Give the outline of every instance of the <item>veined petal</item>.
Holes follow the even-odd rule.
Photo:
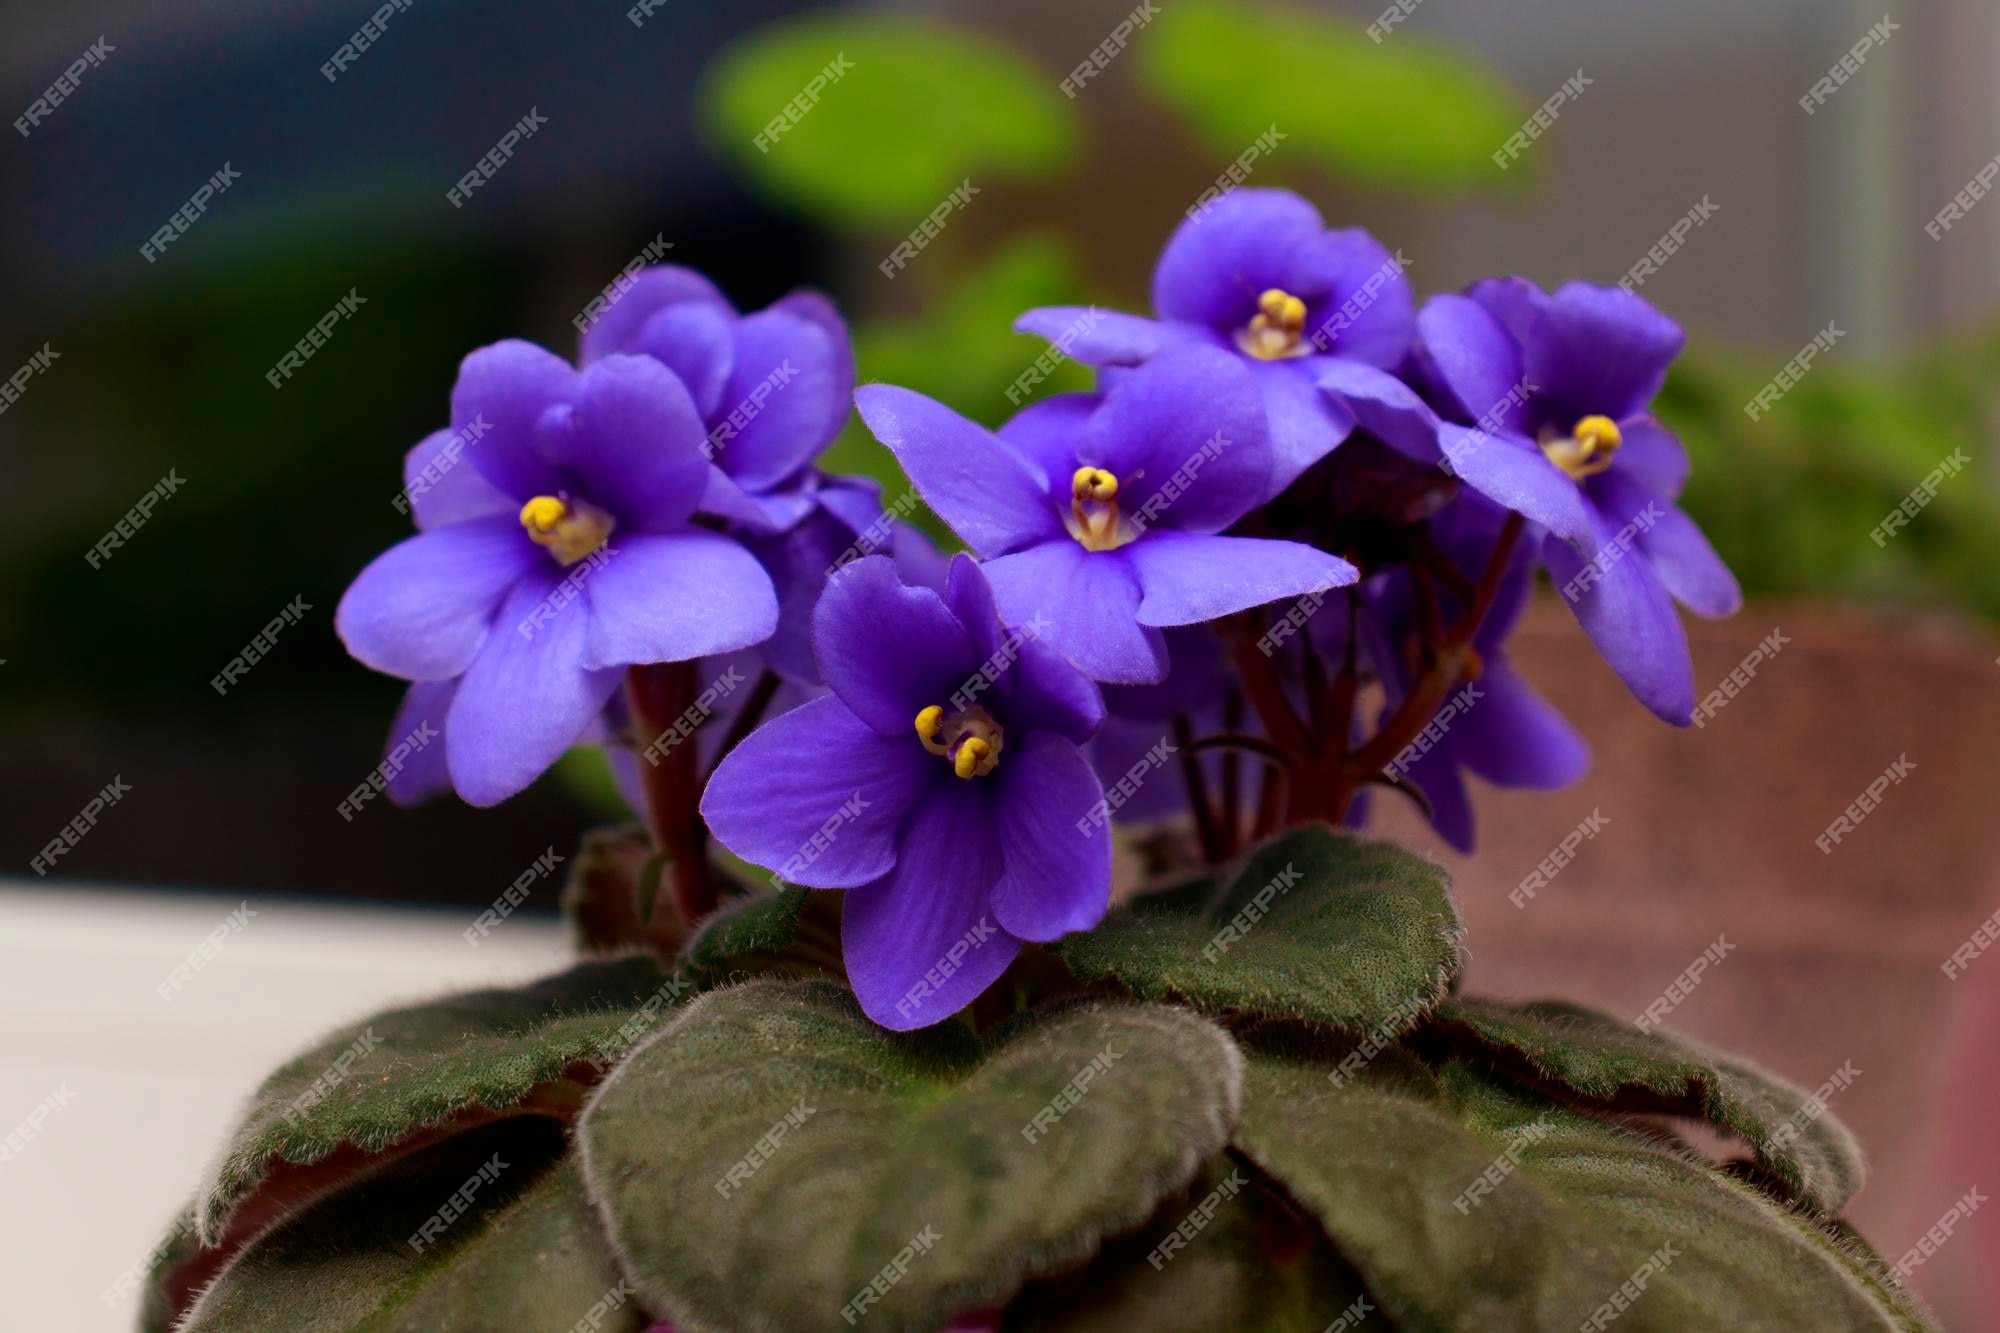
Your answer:
[[[376,670],[414,680],[442,680],[465,672],[485,641],[499,605],[517,582],[550,564],[543,552],[529,541],[512,515],[471,520],[414,536],[389,549],[364,568],[344,594],[336,613],[336,629],[351,655]]]
[[[1303,359],[1248,363],[1263,399],[1271,446],[1272,464],[1264,499],[1276,495],[1314,463],[1327,455],[1345,439],[1355,424],[1355,416],[1345,403],[1320,391],[1314,381],[1323,357]]]
[[[1003,871],[992,893],[993,911],[1002,930],[1026,940],[1047,941],[1097,925],[1109,904],[1112,850],[1108,818],[1099,822],[1089,816],[1105,799],[1102,783],[1080,750],[1072,742],[1044,732],[1006,753],[992,777],[997,780],[998,830]]]
[[[1437,439],[1440,423],[1434,411],[1398,377],[1372,367],[1336,359],[1315,359],[1312,363],[1319,389],[1341,400],[1354,416],[1359,427],[1413,459],[1435,463],[1442,457]]]
[[[872,433],[893,453],[927,503],[980,556],[990,558],[1064,533],[1047,479],[1032,475],[1025,459],[990,432],[936,402],[905,388],[876,384],[857,388],[854,402]]]
[[[707,432],[684,384],[664,366],[648,357],[612,356],[595,363],[582,373],[574,410],[560,427],[552,420],[544,424],[548,449],[582,483],[584,498],[615,514],[625,530],[661,532],[681,526],[695,512],[707,484],[708,464],[699,447]]]
[[[1066,346],[1068,357],[1088,365],[1136,365],[1187,342],[1187,334],[1172,324],[1120,312],[1080,306],[1050,306],[1030,310],[1016,319],[1013,328],[1018,332],[1037,335],[1052,343]]]
[[[1622,441],[1615,456],[1614,470],[1633,478],[1650,491],[1668,501],[1677,500],[1691,468],[1685,449],[1677,437],[1652,417],[1641,415],[1619,423]]]
[[[607,558],[578,580],[591,606],[590,627],[584,647],[584,664],[593,668],[680,661],[733,651],[765,640],[776,627],[778,607],[772,580],[758,560],[736,540],[718,533],[691,529],[676,533],[616,535],[598,554]]]
[[[1192,347],[1158,357],[1122,377],[1089,421],[1077,450],[1079,464],[1108,469],[1120,482],[1119,501],[1127,518],[1152,513],[1151,522],[1194,531],[1219,531],[1263,501],[1274,467],[1263,398],[1258,381],[1240,357],[1209,347]]]
[[[1453,754],[1471,771],[1498,787],[1543,790],[1564,788],[1583,778],[1590,764],[1590,747],[1574,728],[1502,658],[1487,657],[1477,686],[1485,698],[1455,724]]]
[[[498,490],[519,504],[534,495],[555,493],[565,482],[559,463],[543,454],[539,437],[540,420],[550,407],[570,401],[576,389],[577,373],[557,355],[524,340],[504,340],[466,355],[451,395],[451,428],[462,433],[484,421],[478,447],[469,454],[474,467]]]
[[[1415,331],[1414,302],[1409,283],[1392,253],[1363,228],[1333,229],[1304,249],[1312,266],[1323,274],[1323,293],[1311,313],[1307,335],[1321,334],[1325,352],[1389,371],[1403,362]]]
[[[1686,638],[1667,593],[1642,552],[1619,546],[1618,532],[1593,510],[1597,555],[1588,558],[1560,539],[1544,541],[1544,559],[1553,581],[1592,642],[1640,702],[1665,721],[1678,726],[1690,725],[1693,702],[1692,667]]]
[[[1591,480],[1593,494],[1609,525],[1619,529],[1643,514],[1647,524],[1636,534],[1639,545],[1668,594],[1697,614],[1712,618],[1732,615],[1742,607],[1742,594],[1736,579],[1692,520],[1669,501],[1661,498],[1615,464],[1612,469]]]
[[[421,747],[416,747],[389,778],[386,793],[395,805],[407,807],[422,804],[451,790],[451,782],[442,735],[458,685],[457,677],[447,680],[415,682],[408,688],[392,722],[384,749],[385,757],[414,733],[424,733],[428,738]]]
[[[744,318],[735,325],[733,368],[719,405],[717,462],[749,490],[766,490],[794,474],[832,441],[846,419],[852,385],[841,378],[841,361],[831,336],[817,323],[786,311],[768,310]],[[734,430],[727,438],[719,436],[725,424]]]
[[[662,307],[640,327],[631,346],[614,350],[653,357],[674,372],[682,380],[704,421],[713,418],[721,407],[724,389],[734,364],[733,330],[737,319],[724,305],[693,299]]]
[[[1156,682],[1163,677],[1167,663],[1165,642],[1159,632],[1137,621],[1141,589],[1125,557],[1138,542],[1113,551],[1091,552],[1066,537],[986,562],[983,567],[1004,617],[1009,623],[1046,625],[1041,640],[1067,658],[1093,680],[1136,684]]]
[[[1350,561],[1301,543],[1268,539],[1162,531],[1150,532],[1121,550],[1128,556],[1144,595],[1136,615],[1141,624],[1160,627],[1196,624],[1274,601],[1354,583],[1360,575]]]
[[[733,308],[711,281],[693,269],[676,265],[659,265],[641,270],[601,317],[582,335],[580,359],[585,364],[614,353],[640,351],[641,330],[662,310],[687,301],[713,306],[726,315],[733,315]]]
[[[1566,428],[1585,415],[1600,414],[1619,420],[1644,411],[1663,383],[1669,365],[1686,341],[1680,326],[1631,291],[1571,281],[1553,294],[1526,342],[1525,369],[1544,406],[1537,414]]]
[[[1230,192],[1178,227],[1163,249],[1152,277],[1152,305],[1161,318],[1214,328],[1243,326],[1255,313],[1258,294],[1273,286],[1310,300],[1320,292],[1302,290],[1325,276],[1314,272],[1310,249],[1325,233],[1324,223],[1314,206],[1291,191],[1241,187]]]
[[[814,613],[814,646],[819,669],[828,686],[856,715],[884,736],[903,739],[923,753],[914,729],[915,716],[925,707],[944,704],[963,686],[978,664],[965,628],[938,593],[927,588],[909,588],[900,581],[893,559],[871,555],[842,568],[829,580]]]
[[[1567,541],[1589,545],[1592,532],[1589,507],[1577,483],[1548,458],[1537,445],[1521,437],[1499,432],[1489,433],[1445,423],[1439,427],[1439,438],[1452,470],[1464,482],[1503,507],[1515,511]]]
[[[1525,433],[1516,424],[1525,418],[1522,351],[1497,318],[1469,298],[1450,294],[1433,295],[1416,318],[1419,334],[1418,355],[1438,393],[1448,399],[1463,423],[1485,422],[1488,428]]]
[[[431,433],[407,452],[403,469],[405,492],[416,527],[422,532],[471,519],[498,514],[515,514],[519,504],[491,484],[465,457],[465,452],[478,447],[477,440],[463,439],[449,429]]]

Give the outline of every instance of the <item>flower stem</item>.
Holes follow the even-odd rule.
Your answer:
[[[691,926],[715,909],[719,897],[706,853],[707,829],[698,812],[699,795],[698,747],[684,740],[660,752],[656,761],[641,750],[640,774],[645,797],[647,826],[657,848],[669,859],[676,904],[684,924]],[[627,698],[639,737],[658,736],[682,715],[695,696],[693,663],[682,662],[630,667],[626,679]]]

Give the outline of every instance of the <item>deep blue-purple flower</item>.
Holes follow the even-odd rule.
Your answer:
[[[1314,389],[1319,371],[1331,360],[1350,360],[1387,370],[1400,364],[1411,341],[1413,301],[1400,261],[1362,229],[1328,230],[1313,205],[1287,190],[1238,188],[1180,226],[1158,259],[1152,282],[1153,319],[1076,307],[1046,307],[1026,312],[1014,327],[1060,342],[1077,360],[1101,366],[1130,366],[1187,345],[1217,346],[1239,357],[1253,374],[1268,416],[1273,463],[1269,486],[1273,494],[1337,445],[1353,426],[1351,415]]]
[[[1221,534],[1266,496],[1272,452],[1256,381],[1241,359],[1211,347],[1189,347],[1161,355],[1125,375],[1106,394],[1063,395],[1034,404],[992,433],[913,391],[885,385],[865,385],[855,396],[865,423],[896,456],[925,500],[982,559],[1002,611],[1011,623],[1048,623],[1046,639],[1097,680],[1121,683],[1157,682],[1167,667],[1161,628],[1203,622],[1283,597],[1353,581],[1357,572],[1344,560],[1303,544]]]
[[[579,371],[534,344],[507,340],[467,356],[452,395],[452,434],[471,441],[413,506],[421,531],[371,562],[348,589],[337,612],[337,628],[352,655],[378,670],[419,682],[452,682],[443,740],[452,783],[467,801],[488,805],[520,791],[591,728],[627,665],[681,660],[743,648],[770,635],[778,609],[769,575],[736,540],[690,524],[706,483],[703,423],[680,379],[649,358],[618,356]],[[406,468],[439,463],[425,454],[435,436],[414,449]]]
[[[1694,701],[1688,645],[1671,602],[1708,617],[1732,614],[1742,603],[1737,583],[1691,520],[1674,505],[1689,466],[1680,442],[1646,412],[1684,338],[1679,326],[1636,295],[1620,289],[1571,282],[1552,295],[1519,278],[1481,281],[1465,295],[1437,295],[1420,311],[1411,386],[1389,375],[1351,364],[1326,367],[1318,382],[1354,409],[1363,427],[1417,458],[1441,461],[1477,492],[1544,529],[1543,559],[1585,631],[1639,699],[1664,720],[1686,726]]]
[[[1101,785],[1080,748],[1103,719],[1097,687],[1030,631],[1005,628],[979,565],[963,555],[952,560],[945,593],[903,585],[891,559],[869,556],[833,577],[814,616],[819,668],[832,692],[762,726],[724,759],[703,797],[702,814],[721,843],[793,884],[845,890],[842,942],[850,981],[865,1012],[887,1028],[906,1030],[935,1023],[967,1005],[1003,972],[1026,940],[1046,941],[1096,925],[1109,903],[1111,848]]]

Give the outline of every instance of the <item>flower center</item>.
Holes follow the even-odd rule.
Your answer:
[[[1616,423],[1604,415],[1589,415],[1577,422],[1570,436],[1548,435],[1539,442],[1546,456],[1574,480],[1581,481],[1604,471],[1610,466],[1615,452],[1622,442],[1622,435]]]
[[[1237,344],[1247,354],[1266,361],[1306,355],[1310,352],[1301,342],[1307,309],[1301,299],[1280,289],[1274,288],[1265,291],[1258,299],[1259,312],[1236,335]]]
[[[567,567],[586,559],[607,542],[617,522],[611,515],[579,499],[540,495],[529,500],[520,511],[519,520],[530,539],[546,548],[560,565]]]
[[[1090,551],[1112,550],[1134,539],[1137,534],[1128,523],[1122,520],[1116,497],[1120,484],[1113,474],[1103,469],[1085,466],[1077,469],[1072,478],[1072,499],[1069,511],[1064,516],[1065,525],[1076,540]]]
[[[983,707],[975,705],[947,716],[941,706],[933,705],[920,710],[913,723],[923,746],[932,753],[950,760],[955,774],[963,780],[986,776],[996,768],[1004,745],[1004,732]]]

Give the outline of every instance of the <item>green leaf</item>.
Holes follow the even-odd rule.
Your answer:
[[[1351,1310],[1348,1328],[1355,1327],[1372,1309],[1356,1276],[1312,1222],[1284,1200],[1258,1171],[1234,1157],[1212,1160],[1188,1189],[1165,1201],[1145,1226],[1109,1242],[1086,1269],[1030,1287],[1008,1306],[1006,1327],[1013,1333],[1212,1333],[1322,1333]],[[1200,1229],[1173,1252],[1165,1250],[1177,1228],[1199,1221]]]
[[[348,1165],[465,1113],[475,1116],[522,1107],[539,1087],[545,1095],[544,1114],[569,1114],[582,1091],[564,1086],[565,1071],[591,1060],[615,1060],[668,1011],[689,982],[669,976],[648,956],[587,963],[521,988],[469,992],[386,1012],[343,1029],[275,1071],[258,1090],[243,1121],[209,1171],[197,1199],[203,1242],[217,1244],[237,1206],[283,1165],[316,1164],[343,1150],[335,1165]]]
[[[1235,1144],[1314,1214],[1397,1327],[1575,1329],[1605,1312],[1627,1282],[1643,1289],[1616,1318],[1617,1330],[1793,1328],[1806,1313],[1817,1331],[1927,1327],[1913,1305],[1830,1234],[1747,1184],[1652,1137],[1521,1093],[1466,1064],[1449,1063],[1435,1074],[1395,1047],[1336,1089],[1333,1060],[1255,1044],[1247,1049],[1246,1102]]]
[[[1356,20],[1223,0],[1182,0],[1131,43],[1146,83],[1155,95],[1181,113],[1225,166],[1275,125],[1283,137],[1251,169],[1295,177],[1306,166],[1322,166],[1357,182],[1406,188],[1501,187],[1526,174],[1519,166],[1503,174],[1490,157],[1521,125],[1527,109],[1488,66],[1402,28],[1378,45]]]
[[[701,91],[711,136],[773,194],[840,226],[909,232],[968,178],[976,189],[991,188],[1000,178],[1043,179],[1064,166],[1073,152],[1073,128],[1058,82],[993,36],[931,21],[845,14],[789,20],[763,28],[721,54]],[[791,105],[795,124],[779,124]]]
[[[387,1166],[279,1224],[236,1256],[197,1303],[181,1333],[438,1333],[453,1330],[567,1330],[594,1316],[596,1330],[633,1331],[648,1324],[615,1266],[589,1207],[574,1159],[563,1159],[564,1133],[553,1121],[525,1121],[469,1132]],[[440,1210],[463,1190],[471,1195],[466,1210],[446,1220]]]
[[[1461,927],[1442,867],[1386,843],[1355,840],[1321,824],[1287,831],[1254,851],[1227,889],[1200,911],[1188,911],[1193,891],[1111,914],[1094,931],[1065,938],[1057,947],[1073,973],[1085,980],[1116,980],[1142,998],[1183,1000],[1204,1011],[1297,1017],[1361,1031],[1405,1027],[1442,997],[1457,969]]]
[[[1483,1001],[1462,1001],[1441,1006],[1436,1019],[1469,1031],[1484,1045],[1516,1058],[1516,1068],[1583,1097],[1617,1103],[1622,1110],[1661,1111],[1699,1116],[1750,1143],[1758,1161],[1790,1194],[1822,1213],[1837,1213],[1864,1182],[1864,1163],[1858,1143],[1833,1114],[1802,1115],[1809,1094],[1747,1063],[1718,1056],[1583,1007],[1553,1001],[1516,1006]]]
[[[864,1314],[870,1329],[930,1333],[958,1313],[1004,1300],[1027,1278],[1056,1271],[1093,1253],[1101,1236],[1139,1224],[1221,1147],[1235,1119],[1237,1062],[1228,1036],[1184,1009],[1087,1003],[1014,1021],[983,1041],[957,1022],[901,1035],[874,1026],[845,989],[827,983],[758,981],[705,995],[629,1059],[602,1087],[578,1126],[591,1191],[644,1298],[686,1329],[840,1327],[840,1312],[896,1262],[906,1270]]]
[[[685,966],[708,987],[758,974],[845,977],[839,936],[840,896],[834,893],[815,893],[795,886],[775,891],[753,891],[724,905],[706,919],[684,952]]]

